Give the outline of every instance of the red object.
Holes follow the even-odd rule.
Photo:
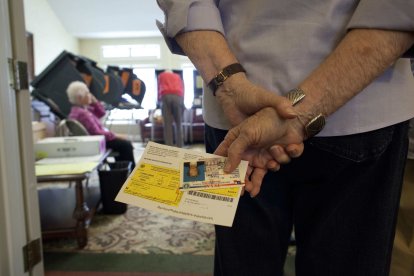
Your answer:
[[[171,72],[166,71],[161,73],[158,76],[158,100],[160,100],[163,95],[168,94],[175,94],[184,97],[184,89],[183,82],[179,74],[178,74]]]

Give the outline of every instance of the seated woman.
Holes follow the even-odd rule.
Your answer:
[[[80,81],[75,81],[70,83],[67,89],[68,100],[73,104],[71,111],[68,117],[70,119],[78,120],[86,129],[90,135],[105,135],[106,147],[118,152],[120,154],[116,158],[117,161],[131,161],[134,168],[135,164],[132,143],[124,137],[107,130],[102,124],[100,120],[105,114],[106,112],[103,106],[90,92],[86,84]]]

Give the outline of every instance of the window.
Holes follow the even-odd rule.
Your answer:
[[[106,45],[102,46],[102,57],[111,59],[118,58],[124,58],[147,59],[161,59],[161,48],[159,44],[137,44],[135,45]]]
[[[142,107],[148,110],[148,109],[152,109],[156,108],[157,96],[157,85],[155,77],[155,68],[153,67],[140,67],[134,66],[133,72],[137,75],[137,77],[143,81],[145,83],[146,87],[146,92],[144,98],[143,97]]]
[[[129,51],[129,47],[124,45],[114,45],[112,46],[102,46],[102,56],[105,58],[125,58],[130,56]]]
[[[191,108],[193,104],[194,96],[194,86],[193,75],[194,67],[191,63],[186,64],[188,63],[182,65],[183,72],[184,88],[185,93],[184,96],[184,103],[186,108]]]
[[[160,53],[161,53],[160,45],[156,44],[147,44],[143,45],[132,45],[131,48],[131,57],[141,57],[139,58],[145,57],[157,59],[160,59],[161,55]]]

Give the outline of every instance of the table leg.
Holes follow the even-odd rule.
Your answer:
[[[76,206],[74,211],[73,216],[77,221],[76,232],[77,240],[79,248],[82,248],[86,246],[87,242],[87,236],[86,221],[88,218],[90,214],[90,210],[85,200],[84,201],[83,186],[82,180],[78,180],[77,179],[75,188],[76,190]]]

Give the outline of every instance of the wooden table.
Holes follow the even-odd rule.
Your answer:
[[[76,237],[79,248],[85,247],[88,239],[87,229],[97,206],[100,200],[100,191],[97,189],[88,188],[88,192],[86,198],[84,191],[84,184],[89,178],[92,172],[97,169],[100,164],[108,157],[111,151],[107,151],[100,159],[93,170],[82,173],[74,173],[37,176],[37,183],[59,183],[64,182],[75,183],[74,187],[75,193],[73,196],[73,189],[52,189],[39,190],[39,196],[42,224],[42,238],[46,239],[60,237]],[[74,203],[74,207],[71,220],[63,216]]]

